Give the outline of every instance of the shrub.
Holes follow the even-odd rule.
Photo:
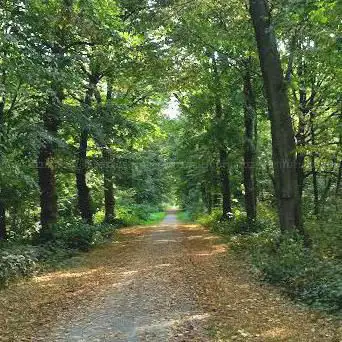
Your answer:
[[[221,217],[221,212],[218,210],[213,210],[211,214],[203,214],[197,217],[197,222],[202,225],[209,228],[213,228],[215,224],[219,222]]]
[[[78,250],[85,251],[89,250],[93,243],[94,228],[90,225],[84,223],[80,221],[75,221],[73,222],[66,222],[55,225],[54,230],[54,240],[65,247],[65,248]]]
[[[285,292],[295,298],[315,307],[328,311],[341,312],[342,308],[342,265],[340,261],[342,245],[341,223],[333,217],[328,219],[324,222],[315,220],[307,222],[306,226],[313,243],[313,249],[307,249],[301,237],[295,233],[281,234],[278,225],[277,215],[273,209],[261,204],[258,207],[258,220],[252,223],[248,222],[243,212],[235,212],[232,220],[220,222],[220,213],[215,212],[211,215],[204,215],[199,218],[198,222],[228,237],[233,250],[245,253],[251,260],[257,273],[262,279],[274,284],[280,285]]]
[[[94,246],[102,243],[112,238],[115,233],[115,228],[121,227],[124,223],[120,220],[116,220],[111,224],[106,224],[88,225],[79,220],[74,220],[62,222],[51,227],[51,240],[47,241],[42,244],[38,238],[35,239],[36,245],[20,244],[8,243],[0,245],[0,287],[6,286],[12,281],[31,276],[37,272],[47,269],[54,269],[59,267],[64,261],[73,256],[79,251],[87,251]]]
[[[37,264],[37,259],[34,252],[29,249],[14,249],[9,250],[0,250],[0,286],[2,287],[8,285],[10,281],[21,278],[26,277],[32,276],[38,269]]]
[[[302,239],[293,234],[287,234],[279,239],[275,239],[269,244],[267,248],[259,249],[261,248],[254,249],[254,260],[259,269],[263,272],[265,279],[273,283],[279,283],[288,284],[292,281],[294,277],[300,276],[301,272],[313,262],[310,252],[305,248]]]
[[[269,243],[262,246],[258,245],[252,249],[253,261],[264,279],[274,284],[280,284],[286,293],[309,304],[322,309],[330,311],[338,311],[342,310],[342,265],[332,260],[319,259],[312,251],[305,248],[303,240],[299,237],[292,234],[288,234],[279,239],[274,239]]]

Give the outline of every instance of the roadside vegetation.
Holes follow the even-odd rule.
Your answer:
[[[242,208],[236,212],[234,218],[228,221],[221,221],[221,210],[214,210],[210,215],[198,213],[196,214],[184,211],[177,217],[184,222],[196,222],[208,228],[213,232],[220,235],[230,246],[229,252],[234,251],[238,257],[248,260],[251,266],[251,270],[259,279],[281,287],[282,291],[296,301],[302,302],[320,310],[340,315],[342,311],[342,301],[341,226],[340,221],[337,217],[327,219],[319,223],[315,220],[307,220],[306,225],[312,243],[311,248],[307,248],[302,237],[296,233],[281,234],[278,224],[276,210],[259,203],[258,218],[252,225],[247,222],[245,213]]]

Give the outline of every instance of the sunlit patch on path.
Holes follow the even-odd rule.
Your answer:
[[[229,251],[229,246],[200,226],[178,223],[175,214],[171,214],[159,225],[121,229],[117,240],[85,255],[79,264],[67,270],[49,273],[3,291],[0,297],[0,318],[3,323],[0,327],[0,341],[89,342],[98,341],[136,342],[145,341],[165,342],[198,341],[248,341],[342,341],[342,332],[338,320],[327,319],[316,312],[298,307],[269,286],[262,286],[251,277],[247,266]]]

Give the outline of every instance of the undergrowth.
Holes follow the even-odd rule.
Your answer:
[[[280,234],[275,211],[260,204],[257,221],[248,222],[244,213],[239,213],[232,219],[228,221],[221,221],[219,212],[215,211],[210,215],[202,215],[197,218],[197,222],[224,236],[230,242],[232,249],[241,255],[246,256],[250,259],[257,275],[263,280],[281,286],[285,293],[296,299],[317,308],[327,311],[342,314],[342,262],[341,258],[342,242],[342,228],[339,219],[328,219],[319,221],[307,220],[306,227],[312,241],[312,248],[306,248],[303,239],[298,235],[292,233]]]

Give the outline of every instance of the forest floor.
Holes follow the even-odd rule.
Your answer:
[[[198,225],[178,223],[174,214],[169,214],[160,225],[120,229],[117,240],[83,255],[73,267],[57,272],[52,272],[18,284],[0,293],[0,341],[88,341],[153,341],[157,342],[176,341],[296,341],[342,341],[342,323],[336,319],[297,305],[281,295],[277,289],[261,284],[251,276],[248,265],[229,250],[229,245],[225,244],[217,237]]]

